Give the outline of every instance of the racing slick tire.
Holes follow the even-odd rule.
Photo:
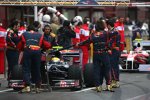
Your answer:
[[[22,65],[15,65],[12,70],[12,80],[22,80],[23,78]]]
[[[93,64],[91,63],[89,63],[85,65],[84,76],[84,82],[87,88],[88,87],[93,87],[94,85],[93,71]]]
[[[70,79],[79,80],[79,86],[71,88],[71,90],[81,90],[83,87],[83,77],[82,70],[79,65],[71,65],[68,70],[68,78]]]
[[[15,65],[12,70],[12,74],[11,72],[12,76],[11,80],[23,80],[22,66],[23,65]],[[18,91],[19,91],[24,88],[22,87],[13,87],[13,90]]]

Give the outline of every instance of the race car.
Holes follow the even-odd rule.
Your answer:
[[[135,51],[131,51],[128,53],[122,53],[120,59],[120,70],[129,70],[129,71],[133,70],[142,71],[144,67],[145,70],[146,68],[148,72],[149,70],[150,65],[150,54],[149,50],[144,49],[147,48],[149,48],[150,44],[149,46],[150,42],[148,41],[143,41],[139,43],[139,42],[134,41],[133,43],[134,43],[133,45],[135,49],[133,50]],[[147,66],[148,64],[149,66]]]
[[[70,88],[72,90],[78,90],[83,88],[83,80],[82,65],[82,61],[80,58],[78,63],[77,61],[75,64],[71,62],[72,58],[71,60],[72,57],[77,57],[82,58],[82,52],[79,50],[69,49],[71,50],[63,50],[61,47],[57,46],[59,47],[54,47],[53,50],[50,50],[43,54],[42,59],[40,60],[44,60],[46,62],[45,65],[45,72],[47,76],[46,80],[46,84],[45,83],[41,85],[46,85],[48,89],[51,91],[50,89],[51,87],[63,88]],[[23,88],[24,87],[22,73],[22,66],[20,65],[16,65],[13,70],[12,77],[12,78],[9,82],[9,86],[13,88],[15,90],[19,90]],[[58,49],[60,50],[55,50]]]

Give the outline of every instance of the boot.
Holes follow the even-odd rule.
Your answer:
[[[114,92],[114,91],[111,85],[107,85],[105,89],[103,90],[106,91]]]
[[[23,88],[20,92],[21,93],[27,93],[31,92],[30,86],[27,86]]]

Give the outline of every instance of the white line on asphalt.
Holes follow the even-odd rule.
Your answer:
[[[94,87],[89,88],[83,89],[79,91],[75,91],[75,93],[78,93],[88,91],[94,89]]]
[[[150,94],[150,93],[146,93],[148,94],[144,94],[142,95],[136,96],[132,98],[126,99],[129,100],[133,100],[140,99],[140,98]]]
[[[12,91],[14,89],[9,89],[5,90],[1,90],[0,93],[5,92]]]

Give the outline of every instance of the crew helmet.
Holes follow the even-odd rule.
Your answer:
[[[50,15],[46,14],[45,14],[42,19],[44,23],[45,22],[50,23],[51,18]]]
[[[83,20],[81,16],[75,16],[73,19],[74,25],[77,25],[79,22],[83,22]]]

